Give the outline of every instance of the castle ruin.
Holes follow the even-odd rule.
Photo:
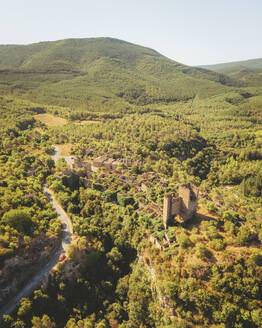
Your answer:
[[[197,209],[198,191],[196,187],[189,183],[187,184],[181,184],[179,187],[178,194],[168,194],[164,196],[163,217],[164,226],[166,227],[168,225],[168,221],[175,215],[184,222],[190,219],[195,213]]]

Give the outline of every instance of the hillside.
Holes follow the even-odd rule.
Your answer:
[[[92,38],[90,39],[70,39],[52,42],[45,42],[29,45],[14,45],[0,46],[0,91],[6,94],[10,93],[43,103],[92,110],[107,110],[113,106],[122,112],[126,108],[156,103],[167,103],[191,99],[198,94],[201,98],[219,94],[244,84],[222,74],[199,68],[189,67],[169,59],[154,50],[111,38]]]
[[[262,69],[262,58],[258,58],[256,59],[252,59],[244,61],[240,61],[224,63],[217,64],[211,65],[203,65],[199,67],[201,67],[209,70],[218,71],[230,68],[237,67],[243,67],[251,69]]]
[[[143,327],[148,328],[227,328],[262,327],[262,136],[262,88],[206,69],[189,67],[173,61],[150,49],[113,39],[100,38],[49,42],[25,46],[0,46],[0,319],[0,327],[113,328]],[[23,297],[19,303],[15,297],[57,253],[61,244],[61,238],[68,237],[50,195],[56,199],[71,220],[73,227],[72,243],[48,278],[31,295],[22,293]],[[164,206],[167,195],[181,195],[181,187],[194,191],[188,206],[186,199],[179,197],[179,211],[167,218]],[[238,67],[226,69],[237,78],[241,69],[244,78],[256,69]],[[191,212],[188,222],[182,218],[193,202],[195,212]],[[5,309],[9,302],[18,309],[8,315]],[[176,207],[177,198],[172,197],[172,207]]]
[[[262,86],[262,68],[250,68],[243,66],[232,66],[234,67],[230,67],[222,69],[217,72],[219,72],[228,76],[228,77],[236,79],[242,81],[248,86]]]
[[[245,61],[225,63],[221,64],[214,65],[200,66],[203,68],[210,70],[215,71],[221,74],[223,74],[233,79],[238,80],[244,82],[248,86],[262,86],[262,58],[257,59],[253,59]]]

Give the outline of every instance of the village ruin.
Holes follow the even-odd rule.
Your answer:
[[[145,211],[148,213],[154,213],[158,217],[162,216],[165,229],[169,225],[174,217],[180,221],[185,222],[192,218],[196,212],[197,209],[199,192],[197,188],[191,183],[178,185],[178,193],[172,193],[164,195],[163,210],[156,204],[151,202],[150,204],[146,205],[141,202],[138,204],[140,209]],[[77,157],[72,157],[70,163],[71,168],[78,171],[84,168],[86,172],[95,173],[99,172],[102,168],[103,171],[114,171],[122,165],[130,166],[132,162],[128,160],[120,159],[115,159],[109,156],[101,156],[89,161],[84,161]],[[137,187],[144,193],[153,188],[155,176],[154,172],[148,172],[141,175],[141,180],[137,183]],[[120,177],[119,184],[126,183],[124,175]],[[160,178],[161,185],[164,187],[167,185],[165,179]],[[130,184],[135,183],[132,178]]]
[[[105,156],[101,156],[96,158],[91,161],[82,161],[80,158],[76,157],[72,157],[72,163],[71,168],[75,169],[79,169],[84,168],[89,172],[93,172],[98,173],[99,169],[108,170],[113,170],[117,169],[120,165],[124,164],[127,165],[131,165],[131,161],[120,159],[115,159],[111,157]]]

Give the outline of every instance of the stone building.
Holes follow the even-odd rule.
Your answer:
[[[69,165],[71,164],[71,167],[74,169],[78,169],[82,168],[82,163],[79,157],[71,157],[71,161]]]
[[[163,217],[164,226],[166,227],[168,225],[168,221],[175,215],[180,219],[184,221],[184,222],[188,220],[196,213],[197,207],[198,195],[198,191],[196,187],[189,183],[187,184],[183,184],[179,186],[178,194],[168,194],[164,196]]]
[[[120,166],[121,164],[121,162],[110,157],[105,157],[101,156],[96,158],[91,162],[91,165],[90,170],[93,172],[98,172],[99,170],[99,168],[106,170],[114,170]]]

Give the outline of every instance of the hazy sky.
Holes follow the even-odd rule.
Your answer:
[[[25,44],[42,41],[70,38],[79,38],[105,36],[113,37],[152,48],[172,59],[190,65],[209,64],[262,57],[262,0],[0,0],[0,44]]]

